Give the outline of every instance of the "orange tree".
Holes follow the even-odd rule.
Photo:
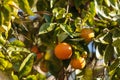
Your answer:
[[[46,78],[51,78],[48,76],[54,76],[53,78],[57,80],[66,80],[70,79],[74,80],[76,79],[87,80],[91,80],[99,78],[101,79],[116,80],[120,80],[120,68],[119,64],[120,58],[119,60],[120,52],[120,28],[119,30],[120,22],[120,1],[118,0],[0,0],[0,72],[3,72],[0,76],[4,75],[4,78],[12,80],[46,80]],[[90,49],[88,46],[90,43]]]

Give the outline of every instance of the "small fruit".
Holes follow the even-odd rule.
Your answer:
[[[77,69],[83,69],[85,67],[86,63],[85,59],[82,57],[78,57],[80,58],[72,58],[70,63],[72,67],[72,68]]]
[[[33,47],[32,45],[31,51],[35,53],[38,53],[39,52],[38,47],[34,45]]]
[[[67,43],[59,43],[55,48],[55,52],[54,50],[55,55],[57,58],[62,60],[69,59],[72,55],[72,47]]]
[[[44,72],[48,72],[48,70],[47,65],[45,61],[42,61],[40,64],[40,69]]]
[[[92,29],[88,28],[83,28],[81,31],[81,37],[84,38],[85,42],[89,42],[93,40],[91,39],[94,38],[95,34],[94,36],[94,31]]]
[[[37,55],[37,60],[41,59],[43,56],[43,54],[39,52],[40,53],[35,54]]]

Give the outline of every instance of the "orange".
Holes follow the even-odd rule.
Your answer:
[[[93,40],[92,39],[95,35],[94,36],[94,31],[92,29],[88,28],[83,28],[81,31],[81,37],[84,38],[85,42],[89,42]]]
[[[37,55],[37,60],[41,59],[43,56],[43,54],[39,52],[35,55]]]
[[[46,65],[45,61],[42,61],[40,64],[40,69],[44,72],[48,72],[47,63]]]
[[[38,47],[34,45],[33,47],[32,45],[31,51],[35,53],[38,53],[39,52]]]
[[[65,43],[60,43],[56,46],[54,51],[55,55],[57,58],[62,60],[69,59],[72,55],[72,48],[69,44],[64,42]]]
[[[78,57],[80,58],[72,58],[70,63],[72,67],[72,68],[77,69],[83,69],[85,67],[86,63],[85,59],[82,57]]]

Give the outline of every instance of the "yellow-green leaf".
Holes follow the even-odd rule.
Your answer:
[[[30,15],[33,15],[33,13],[30,8],[28,0],[18,0],[20,8],[24,11]]]
[[[55,28],[55,23],[45,23],[41,25],[39,32],[39,34],[43,34],[47,33],[51,31]]]
[[[26,45],[21,41],[20,40],[16,40],[10,43],[10,44],[14,46],[23,47]]]
[[[107,64],[113,59],[114,53],[114,47],[110,44],[111,45],[107,45],[107,46],[104,53],[103,58],[104,56],[104,63]]]
[[[3,23],[4,21],[4,16],[2,11],[0,11],[0,28]]]
[[[37,80],[37,79],[36,75],[31,75],[27,76],[28,77],[24,80]]]
[[[13,71],[11,74],[13,80],[19,80],[17,75],[13,74],[15,73]]]
[[[22,76],[26,76],[31,72],[33,65],[35,55],[34,57],[34,55],[36,54],[32,53],[28,55],[24,60],[21,65],[19,69],[19,77],[21,78]]]

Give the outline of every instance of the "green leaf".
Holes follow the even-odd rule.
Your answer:
[[[119,48],[120,50],[120,39],[115,40],[112,44],[114,46]]]
[[[109,0],[111,4],[112,7],[116,10],[120,9],[119,8],[119,6],[118,3],[120,3],[116,0]]]
[[[106,33],[103,39],[104,41],[110,44],[112,43],[112,33],[108,32],[109,33]]]
[[[46,80],[46,76],[42,74],[38,73],[37,76],[36,74],[37,80]]]
[[[1,27],[4,21],[4,15],[2,14],[4,14],[1,10],[0,12],[0,27]]]
[[[79,79],[82,80],[92,80],[92,75],[93,77],[92,73],[93,75],[92,69],[90,67],[86,67],[84,71],[84,75]]]
[[[64,24],[60,24],[60,28],[65,32],[71,37],[73,38],[73,30],[71,26],[69,25]]]
[[[1,10],[0,12],[0,33],[5,32],[5,30],[3,26],[4,21],[5,17],[4,19],[4,14]]]
[[[110,0],[105,0],[105,4],[106,3],[109,8],[110,6]]]
[[[94,3],[95,1],[95,5],[96,13],[107,19],[111,19],[111,17],[106,14],[104,10],[105,10],[103,6],[98,4],[98,2],[97,1],[99,0],[95,0]]]
[[[110,65],[109,70],[109,74],[111,78],[113,77],[115,73],[117,68],[119,65],[119,59],[117,59]]]
[[[114,28],[112,31],[113,36],[111,37],[113,37],[113,41],[117,39],[118,38],[120,38],[120,29],[118,28]]]
[[[59,60],[53,57],[51,57],[53,58],[45,63],[49,66],[48,67],[49,71],[52,75],[57,76],[56,72],[57,74],[62,68],[62,62]]]
[[[25,45],[22,41],[18,40],[15,40],[9,44],[15,46],[20,47],[25,47]]]
[[[17,75],[13,74],[15,73],[13,71],[11,74],[13,80],[19,80]]]
[[[6,65],[7,67],[7,62],[2,58],[0,58],[0,70],[5,70]]]
[[[96,45],[95,55],[96,53],[96,58],[99,59],[103,59],[103,55],[102,57],[103,53],[103,48],[105,47],[101,47],[101,45],[97,46]]]
[[[115,47],[115,51],[118,57],[120,56],[120,48],[119,47]]]
[[[74,2],[76,9],[78,9],[82,1],[80,0],[74,0]]]
[[[5,44],[6,42],[5,38],[1,35],[3,34],[0,34],[0,44]]]
[[[55,24],[57,23],[46,23],[42,24],[39,30],[39,34],[43,34],[47,33],[51,31],[55,28]]]
[[[112,34],[109,32],[105,33],[102,33],[97,36],[95,40],[97,42],[99,42],[103,44],[111,44],[112,42]]]
[[[56,17],[56,19],[61,19],[65,17],[66,15],[66,9],[64,8],[54,8],[52,12],[54,14],[52,15]]]
[[[80,31],[81,19],[82,18],[78,17],[75,19],[75,23],[76,31]]]
[[[107,64],[112,60],[113,60],[114,52],[114,47],[111,45],[107,45],[107,47],[105,49],[104,56],[103,54],[104,59],[104,63]]]
[[[5,57],[1,51],[0,54],[0,58],[4,58]]]
[[[30,50],[27,49],[22,47],[13,46],[9,46],[7,49],[7,51],[10,57],[11,55],[13,59],[13,56],[17,55],[16,56],[16,57],[20,55],[20,51],[22,54],[23,52],[26,53],[30,53]],[[26,55],[26,54],[25,53],[25,55]],[[20,58],[20,57],[19,56],[19,58]]]
[[[48,23],[52,22],[51,21],[51,16],[47,15],[44,15],[45,21]]]
[[[18,0],[19,5],[21,9],[30,15],[33,15],[33,13],[30,8],[28,0]]]
[[[116,76],[117,80],[118,80],[120,75],[120,68],[119,66],[116,70],[116,72],[117,78]]]
[[[58,40],[58,42],[61,42],[65,40],[68,36],[68,34],[64,32],[63,32],[59,34],[57,34]]]
[[[37,75],[31,75],[27,76],[28,77],[24,80],[38,80],[36,76]]]
[[[5,21],[8,22],[11,20],[11,11],[12,11],[9,5],[4,5],[3,10],[2,10],[4,14]]]
[[[84,51],[84,48],[78,43],[74,43],[76,42],[72,43],[72,48],[77,51],[79,51],[79,53]],[[78,44],[79,44],[79,45],[78,46]]]
[[[0,70],[10,69],[12,66],[12,65],[9,61],[4,59],[5,58],[0,58]]]
[[[24,60],[21,65],[19,69],[19,74],[18,72],[20,79],[22,76],[26,76],[31,72],[33,65],[35,55],[36,54],[32,53],[28,55]]]
[[[36,1],[37,2],[36,0],[28,0],[29,4],[31,8],[34,7]]]
[[[3,15],[5,20],[4,21],[3,25],[2,26],[5,31],[5,35],[7,39],[8,35],[8,31],[10,30],[11,26],[11,16],[12,12],[11,14],[12,10],[11,7],[7,4],[2,7],[2,12],[3,10],[4,15]]]
[[[96,12],[95,9],[95,5],[93,1],[92,3],[91,1],[89,10],[93,17],[94,15],[95,17]]]

